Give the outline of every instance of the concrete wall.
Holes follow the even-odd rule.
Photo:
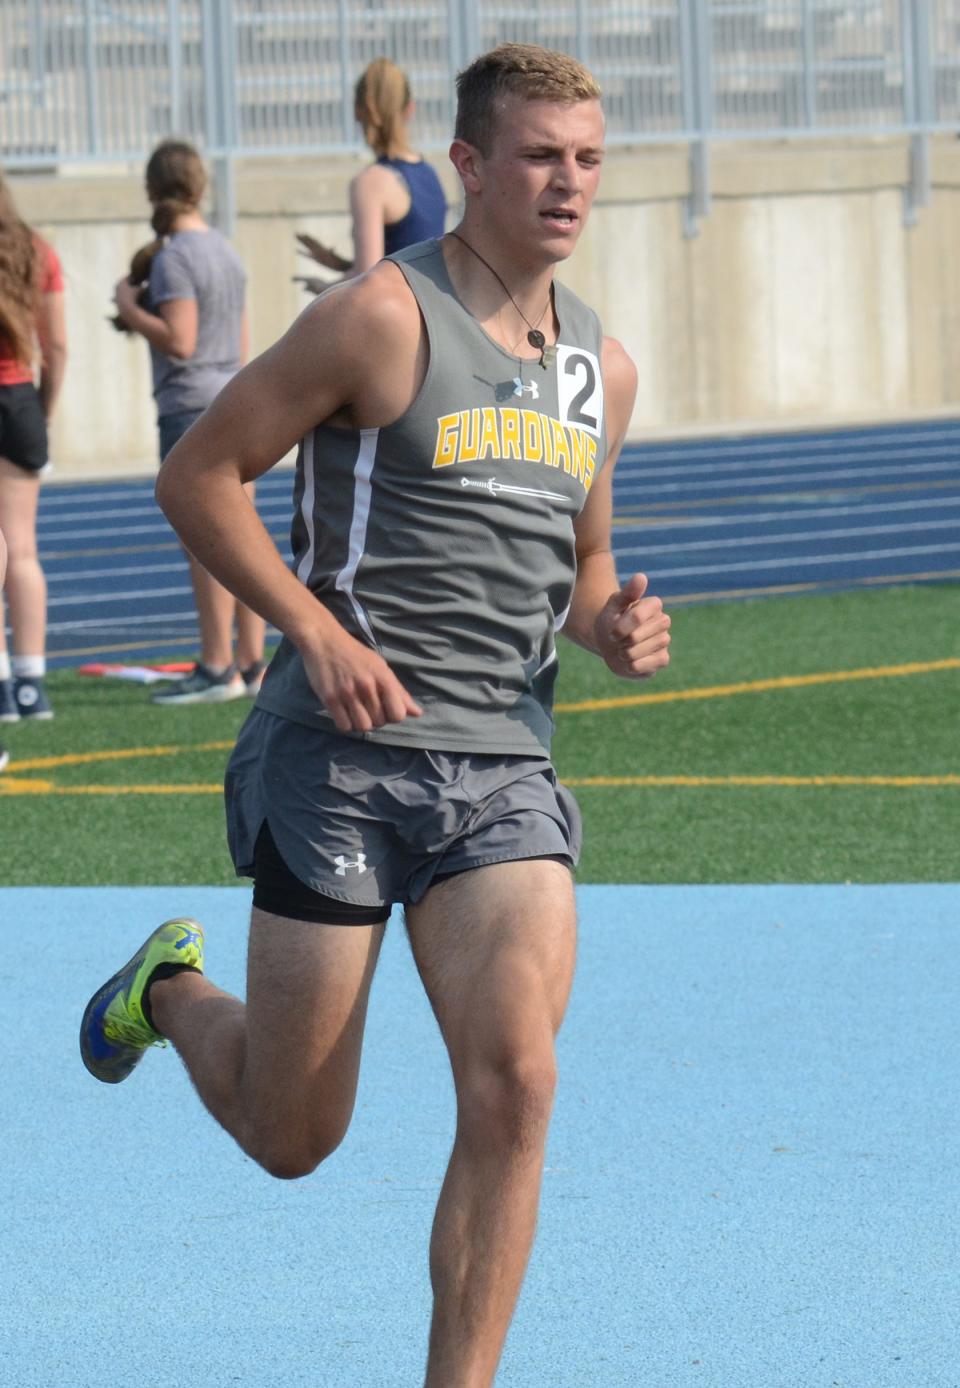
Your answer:
[[[599,202],[577,253],[562,270],[563,279],[599,310],[608,332],[620,338],[637,362],[641,378],[632,436],[877,419],[960,410],[960,141],[944,138],[932,144],[933,194],[914,227],[905,226],[903,192],[908,177],[906,145],[898,140],[716,146],[712,152],[712,207],[695,237],[684,236],[683,208],[690,180],[685,149],[618,149],[609,153]],[[50,450],[60,478],[153,471],[155,434],[146,345],[116,333],[107,322],[113,285],[148,232],[140,171],[44,179],[16,178],[13,185],[22,214],[57,245],[66,273],[71,362]],[[237,247],[249,271],[253,348],[260,352],[281,333],[308,300],[291,278],[310,264],[296,252],[293,230],[307,230],[345,251],[350,249],[345,187],[360,163],[349,161],[301,162],[246,166],[239,171]],[[458,195],[452,172],[441,167],[452,203]]]

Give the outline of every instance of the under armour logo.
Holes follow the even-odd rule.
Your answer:
[[[534,381],[524,383],[521,376],[512,379],[514,387],[513,394],[516,397],[522,397],[525,393],[529,393],[532,399],[537,400],[540,394],[538,384]]]
[[[363,852],[357,854],[356,859],[352,860],[347,859],[344,855],[338,855],[334,860],[337,865],[336,870],[336,875],[341,876],[345,876],[348,869],[355,868],[359,873],[363,873],[366,869],[366,858]]]

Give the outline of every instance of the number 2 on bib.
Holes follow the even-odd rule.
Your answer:
[[[599,361],[596,355],[584,349],[559,345],[556,364],[558,391],[559,419],[563,424],[582,429],[596,436],[600,435],[603,419],[603,388]]]

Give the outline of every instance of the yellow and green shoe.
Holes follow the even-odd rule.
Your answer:
[[[145,1017],[143,1002],[146,990],[156,970],[163,966],[184,967],[203,972],[203,931],[198,922],[188,918],[178,918],[166,922],[156,929],[132,958],[93,995],[86,1007],[80,1027],[80,1048],[84,1065],[94,1077],[106,1083],[118,1083],[128,1076],[150,1046],[167,1044]]]

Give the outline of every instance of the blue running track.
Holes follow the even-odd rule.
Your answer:
[[[650,576],[651,590],[676,603],[781,593],[821,592],[870,585],[955,580],[960,576],[960,420],[942,420],[866,429],[689,440],[631,446],[616,468],[614,546],[622,578],[641,568]],[[150,481],[49,486],[42,495],[39,532],[50,595],[49,650],[53,666],[102,659],[137,662],[164,652],[188,656],[195,651],[196,624],[188,575],[179,547],[153,501]],[[258,484],[258,509],[282,553],[287,555],[293,474],[279,469]]]
[[[540,1233],[496,1388],[960,1388],[957,1348],[960,1218],[956,955],[960,886],[581,887],[581,958],[568,1017],[560,1038],[560,1091],[548,1149]],[[374,987],[357,1111],[348,1139],[326,1166],[303,1182],[277,1183],[259,1171],[207,1117],[172,1051],[152,1053],[122,1086],[97,1085],[80,1065],[76,1031],[86,999],[163,917],[189,910],[206,923],[211,976],[241,992],[249,892],[243,888],[29,889],[0,890],[9,946],[0,1034],[6,1073],[1,1141],[3,1257],[0,1273],[0,1383],[11,1388],[415,1388],[421,1381],[429,1303],[426,1241],[453,1133],[453,1100],[444,1054],[399,924],[391,923]]]

